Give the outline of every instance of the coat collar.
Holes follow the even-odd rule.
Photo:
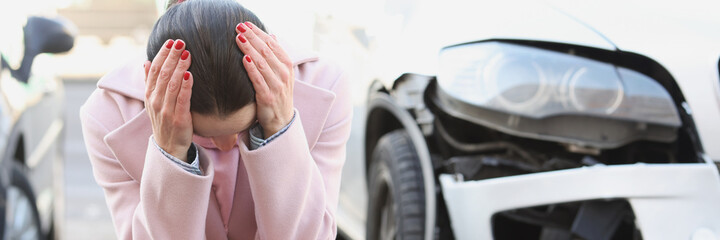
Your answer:
[[[152,133],[151,124],[145,108],[133,115],[121,126],[107,134],[104,140],[123,167],[133,179],[139,182],[141,179],[147,143],[138,139],[148,139]],[[306,79],[296,79],[294,87],[294,104],[301,118],[309,148],[312,150],[321,132],[335,98],[335,94],[328,90],[317,87],[305,82]],[[98,88],[108,90],[144,103],[144,71],[140,60],[136,63],[128,64],[109,73],[98,82]],[[293,61],[295,72],[299,71],[299,65],[318,60],[318,56],[313,53],[292,48],[281,42],[286,51]],[[211,148],[215,147],[208,141],[196,137],[195,142],[205,148]]]

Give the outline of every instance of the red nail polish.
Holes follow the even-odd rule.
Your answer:
[[[172,46],[174,42],[173,40],[168,40],[166,46],[166,48],[170,49]]]
[[[243,23],[239,23],[241,24],[238,24],[236,28],[238,28],[236,29],[242,33],[244,33],[246,30]]]
[[[176,44],[175,45],[175,49],[179,50],[180,49],[184,47],[184,42],[182,40],[178,40]]]
[[[181,58],[182,60],[186,60],[187,59],[189,55],[189,51],[186,50],[185,49],[181,55]]]
[[[249,29],[253,29],[253,28],[250,22],[245,22],[245,24]]]
[[[183,78],[184,80],[188,80],[190,77],[190,73],[186,71],[184,74]]]
[[[253,62],[252,61],[250,57],[248,56],[250,55],[246,55],[245,58],[245,60],[249,63]]]
[[[247,40],[245,38],[242,34],[239,34],[238,37],[239,41],[243,43],[246,43]]]

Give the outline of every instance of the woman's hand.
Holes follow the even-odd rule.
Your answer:
[[[144,65],[146,78],[145,107],[151,121],[154,138],[159,147],[176,158],[188,162],[187,153],[192,141],[193,128],[190,110],[190,100],[193,81],[192,76],[187,70],[190,66],[191,60],[189,52],[185,50],[185,43],[181,40],[168,40],[155,57],[152,62],[146,61]]]
[[[269,137],[282,129],[292,120],[294,112],[293,107],[293,94],[294,74],[292,62],[285,51],[281,48],[275,38],[267,34],[250,22],[237,24],[236,31],[237,34],[236,41],[242,52],[246,54],[244,58],[243,63],[253,84],[256,93],[257,113],[257,119],[264,131],[264,137]]]

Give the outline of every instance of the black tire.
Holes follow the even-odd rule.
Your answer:
[[[425,230],[425,191],[421,165],[415,148],[405,130],[396,130],[382,136],[374,149],[369,170],[367,226],[367,239],[376,239],[380,240],[395,239],[407,240],[412,239],[423,239]]]
[[[42,239],[43,237],[41,230],[37,206],[35,204],[35,198],[30,184],[26,176],[22,166],[18,163],[13,161],[11,164],[12,170],[11,186],[5,190],[9,191],[14,188],[18,190],[19,198],[23,201],[27,200],[30,203],[24,207],[28,207],[30,216],[33,219],[30,219],[31,223],[30,227],[34,228],[35,236],[28,239]],[[26,239],[28,235],[24,234],[20,236],[3,236],[4,240],[8,238],[12,239]],[[5,213],[10,215],[11,209],[6,209]],[[4,234],[10,234],[9,229],[5,229]],[[9,202],[6,204],[10,204],[10,199],[5,199]],[[6,197],[11,197],[8,193]],[[7,219],[9,216],[3,216]],[[21,208],[11,210],[14,211]]]

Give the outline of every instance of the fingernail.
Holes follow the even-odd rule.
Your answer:
[[[241,24],[238,24],[236,28],[238,28],[236,29],[242,33],[244,33],[246,30],[243,23],[239,23]]]
[[[239,34],[238,37],[239,41],[243,43],[246,43],[247,40],[245,38],[242,34]]]
[[[277,40],[277,39],[276,35],[272,34],[269,35],[274,39]]]
[[[250,57],[248,56],[250,55],[246,55],[245,58],[245,60],[249,63],[253,62],[252,61]]]
[[[185,49],[181,55],[181,58],[182,60],[186,60],[187,59],[189,55],[189,51],[186,50]]]
[[[184,42],[181,40],[177,40],[177,43],[175,45],[175,49],[179,50],[180,49],[184,47]]]
[[[245,24],[249,29],[253,29],[253,28],[250,22],[245,22]]]
[[[186,71],[184,74],[183,79],[185,80],[189,80],[190,76],[190,73]]]
[[[170,49],[172,46],[174,42],[173,40],[168,40],[166,44],[166,48]]]

